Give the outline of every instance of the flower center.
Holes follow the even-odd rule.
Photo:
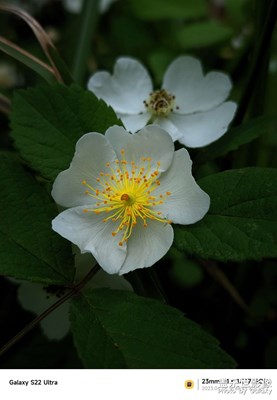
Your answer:
[[[150,94],[148,99],[144,101],[144,104],[147,109],[152,115],[157,116],[163,117],[168,115],[171,112],[173,112],[175,104],[175,96],[169,93],[164,89],[160,89],[162,90],[158,90],[151,93]]]
[[[122,231],[122,238],[118,243],[121,247],[130,237],[134,228],[140,219],[146,229],[149,220],[155,220],[164,223],[171,223],[171,221],[165,219],[157,209],[158,205],[163,203],[165,198],[171,194],[168,190],[165,194],[154,195],[155,190],[160,186],[158,167],[160,166],[159,161],[154,169],[151,164],[152,160],[148,157],[142,157],[138,165],[132,161],[126,161],[124,148],[121,152],[122,157],[121,160],[116,160],[113,166],[108,162],[106,165],[110,171],[106,173],[100,172],[99,176],[95,178],[96,182],[95,188],[85,180],[81,183],[87,187],[85,194],[95,199],[95,203],[92,208],[82,210],[85,212],[93,212],[96,214],[105,214],[102,222],[112,221],[116,225],[111,235],[115,236]]]

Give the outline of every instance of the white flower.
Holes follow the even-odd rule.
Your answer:
[[[56,302],[61,296],[67,292],[67,289],[53,285],[46,286],[42,284],[35,283],[8,278],[13,283],[19,285],[17,294],[19,302],[24,309],[33,313],[39,315]],[[67,301],[52,312],[40,322],[42,330],[46,337],[51,340],[60,340],[68,334],[70,327],[69,310],[71,302]],[[120,276],[107,274],[103,270],[99,270],[82,290],[102,288],[109,288],[117,290],[133,291],[132,287],[127,280]],[[75,281],[79,283],[96,263],[89,253],[81,255],[77,253],[75,257],[76,272]]]
[[[67,11],[75,14],[80,13],[83,5],[83,0],[63,0],[64,6]],[[117,0],[100,0],[99,7],[99,11],[102,13],[106,12],[111,4],[112,3]]]
[[[53,185],[52,196],[59,205],[70,208],[57,216],[52,223],[52,228],[61,235],[77,245],[82,252],[91,252],[101,267],[110,274],[123,274],[136,269],[151,266],[167,252],[173,242],[173,229],[170,223],[191,224],[201,219],[206,213],[209,207],[209,197],[196,183],[191,174],[191,161],[188,153],[184,148],[174,153],[174,145],[170,136],[158,126],[149,125],[133,136],[120,126],[114,126],[108,129],[105,136],[95,132],[86,134],[77,142],[75,154],[69,168],[58,175]]]
[[[89,79],[88,88],[99,98],[103,99],[107,104],[111,105],[128,130],[133,133],[140,129],[150,122],[160,126],[170,133],[173,140],[177,140],[186,146],[193,148],[205,146],[220,138],[226,131],[236,111],[236,104],[230,101],[224,102],[228,96],[232,86],[230,79],[226,74],[213,71],[204,76],[200,61],[190,56],[181,56],[173,61],[168,68],[163,79],[162,89],[154,91],[150,76],[142,64],[132,58],[119,58],[116,62],[113,75],[103,71],[97,72]]]

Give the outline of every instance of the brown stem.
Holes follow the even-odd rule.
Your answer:
[[[4,113],[5,114],[9,115],[11,110],[11,103],[10,99],[9,99],[5,96],[1,94],[0,95],[0,111]]]
[[[74,296],[81,291],[88,282],[95,274],[99,269],[99,264],[93,267],[85,277],[66,294],[42,313],[34,319],[19,332],[3,346],[0,350],[0,357],[8,350],[28,333],[39,323],[53,311],[65,302]]]
[[[249,308],[242,298],[240,294],[227,277],[222,270],[219,269],[215,264],[209,263],[203,260],[201,262],[202,265],[209,274],[227,291],[234,301],[245,313],[249,315],[251,314]]]

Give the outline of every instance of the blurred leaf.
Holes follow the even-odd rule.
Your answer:
[[[277,257],[277,179],[277,173],[275,169],[253,167],[227,171],[206,177],[198,181],[199,185],[211,196],[211,206],[207,215],[199,222],[190,226],[175,226],[175,245],[179,250],[202,257],[223,261],[239,261],[248,259],[259,260],[265,257]]]
[[[234,26],[238,28],[240,28],[245,22],[244,8],[247,3],[247,0],[225,0],[224,5],[226,10],[228,21],[232,22],[232,26]]]
[[[46,192],[33,178],[26,173],[20,165],[6,156],[1,155],[0,162],[1,187],[0,208],[0,219],[1,223],[0,230],[0,251],[1,255],[0,268],[0,274],[43,283],[66,284],[73,279],[74,270],[70,244],[57,235],[51,228],[51,220],[55,217],[57,212],[55,206]]]
[[[185,26],[179,30],[176,34],[177,39],[181,47],[185,49],[199,48],[217,45],[227,41],[231,39],[233,32],[231,28],[220,23],[216,21],[206,21],[204,22],[194,23],[190,25]]]
[[[43,78],[49,83],[55,82],[55,77],[52,68],[30,53],[21,48],[17,46],[13,43],[2,37],[0,37],[0,50],[1,50],[18,61],[22,63],[31,69]]]
[[[202,281],[203,277],[203,272],[202,268],[198,265],[196,261],[190,260],[185,257],[183,253],[179,251],[175,248],[171,248],[168,254],[172,261],[172,268],[170,271],[172,277],[180,286],[187,287],[193,286],[198,284]]]
[[[103,101],[99,100],[90,92],[84,90],[78,86],[74,85],[68,88],[62,85],[57,84],[51,87],[41,86],[34,89],[21,90],[16,93],[12,105],[11,121],[12,127],[12,136],[23,158],[28,161],[33,168],[38,171],[45,177],[53,180],[59,172],[68,168],[74,154],[76,142],[83,134],[94,131],[104,133],[108,127],[120,123],[112,109],[106,105]]]
[[[270,368],[272,369],[277,367],[277,336],[273,336],[267,345],[267,346],[265,350],[265,368]]]
[[[195,19],[203,17],[207,15],[208,9],[206,2],[202,0],[186,0],[184,4],[183,0],[150,0],[129,0],[131,6],[135,15],[140,18],[147,20],[172,19]]]
[[[86,368],[231,368],[235,366],[234,360],[219,348],[219,342],[193,322],[183,317],[182,313],[175,309],[159,302],[141,297],[129,292],[106,290],[87,291],[83,296],[73,300],[71,311],[72,328],[75,342],[80,357],[83,361]]]
[[[265,117],[263,116],[249,121],[237,127],[230,130],[223,136],[218,140],[205,148],[199,151],[198,155],[195,157],[194,162],[199,163],[205,163],[215,158],[223,156],[229,152],[235,150],[241,146],[245,144],[249,143],[262,135],[276,131],[277,127],[277,117]]]
[[[154,78],[155,76],[155,82],[160,85],[162,84],[164,74],[166,70],[166,69],[172,60],[173,58],[171,53],[167,50],[155,50],[157,51],[152,51],[152,52],[149,56],[149,64],[153,72]]]

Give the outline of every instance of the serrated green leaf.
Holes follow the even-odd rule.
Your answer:
[[[136,16],[145,20],[174,19],[174,18],[181,19],[191,19],[200,18],[206,16],[208,12],[208,8],[206,3],[201,0],[186,0],[185,5],[183,0],[150,0],[139,0],[141,1],[133,0],[129,0],[134,13]]]
[[[233,33],[231,28],[220,23],[216,21],[206,21],[204,22],[194,23],[190,25],[184,27],[177,31],[176,36],[179,43],[182,48],[187,49],[206,47],[220,44],[227,41],[232,37]]]
[[[187,319],[176,309],[154,300],[141,297],[129,292],[105,289],[85,292],[83,296],[73,300],[71,311],[72,328],[75,342],[80,357],[87,368],[232,368],[235,364],[234,360],[219,348],[218,341],[200,328],[197,324]]]
[[[43,283],[66,284],[73,279],[74,270],[70,244],[57,235],[51,228],[51,221],[57,213],[55,206],[46,192],[33,178],[26,173],[22,167],[7,156],[1,155],[0,162],[1,189],[0,204],[0,274]]]
[[[12,105],[11,121],[12,129],[12,136],[23,158],[36,170],[43,176],[51,180],[55,178],[59,172],[68,168],[74,154],[76,142],[83,134],[94,131],[104,133],[108,127],[120,123],[112,109],[106,105],[103,101],[99,100],[90,92],[83,90],[80,86],[74,85],[68,88],[62,85],[57,84],[52,86],[41,86],[25,90],[21,90],[16,93]]]
[[[258,168],[254,167],[227,171],[205,177],[197,183],[211,196],[211,206],[207,215],[199,223],[189,226],[175,226],[175,246],[180,250],[201,257],[224,261],[259,260],[266,257],[277,257],[277,170],[268,168]]]
[[[195,157],[194,162],[200,163],[204,163],[213,159],[223,156],[229,152],[235,150],[241,146],[245,144],[249,143],[264,134],[276,131],[277,127],[277,117],[264,117],[264,116],[249,121],[243,124],[238,127],[234,128],[229,131],[223,136],[218,140],[205,148],[199,152],[197,156]]]

